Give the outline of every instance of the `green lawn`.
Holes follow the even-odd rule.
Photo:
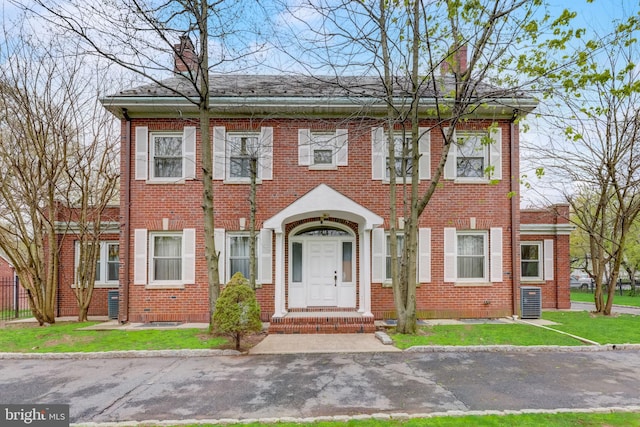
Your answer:
[[[615,304],[631,306],[636,306],[640,307],[640,295],[634,296],[629,296],[628,292],[624,292],[624,295],[620,295],[617,291],[612,302]],[[594,303],[594,297],[591,292],[585,292],[573,290],[571,293],[571,300],[578,302],[587,302]]]
[[[575,426],[586,427],[621,427],[640,426],[640,413],[632,413],[619,412],[615,413],[597,414],[587,413],[532,414],[514,415],[501,415],[446,417],[420,418],[402,421],[398,420],[354,420],[346,422],[290,423],[273,423],[269,424],[259,423],[242,424],[249,427],[297,427],[301,426],[318,427],[419,427],[427,426],[434,427],[456,427],[460,426],[491,427],[515,426],[522,427],[571,427]],[[198,424],[191,427],[214,427],[210,424]]]
[[[391,334],[397,347],[404,349],[412,346],[429,345],[567,345],[586,345],[580,341],[560,333],[550,330],[522,324],[475,324],[471,325],[452,325],[430,326],[421,327],[418,335]],[[579,336],[602,344],[613,343],[617,344],[630,343],[640,343],[640,334],[638,330],[640,323],[640,317],[631,315],[601,316],[595,316],[586,311],[578,312],[558,311],[543,312],[542,318],[559,323],[548,327],[553,329]]]
[[[142,329],[134,331],[124,330],[96,331],[82,331],[77,329],[91,325],[97,322],[88,322],[84,323],[60,323],[45,327],[14,325],[0,329],[0,348],[2,352],[84,352],[130,350],[187,349],[212,349],[228,344],[227,338],[215,337],[200,329],[187,329],[165,330]]]

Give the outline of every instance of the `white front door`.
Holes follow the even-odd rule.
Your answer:
[[[307,293],[308,291],[307,302],[308,306],[337,306],[338,289],[340,277],[339,270],[339,240],[309,240],[307,246],[306,264],[308,267],[306,270]]]

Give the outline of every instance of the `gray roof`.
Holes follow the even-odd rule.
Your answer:
[[[330,109],[334,113],[343,113],[366,107],[371,112],[375,107],[378,111],[383,104],[384,89],[379,76],[354,76],[338,77],[290,75],[266,75],[210,74],[210,103],[213,110],[217,108],[227,114],[243,112],[257,114],[284,112],[277,107],[287,105],[292,113],[305,111],[320,114],[319,106],[326,112]],[[188,104],[194,105],[187,98],[198,99],[197,89],[189,79],[179,75],[162,81],[125,90],[102,99],[104,106],[117,115],[122,108],[126,108],[130,114],[141,114],[146,104],[148,111],[160,114],[164,104],[166,113],[175,112],[181,102],[186,109]],[[493,103],[509,110],[520,109],[529,111],[535,108],[535,100],[513,90],[507,90],[481,83],[474,88],[474,92],[482,103]],[[432,100],[437,97],[444,101],[456,86],[452,75],[438,77],[436,88],[428,78],[420,90],[421,104],[433,106]],[[408,80],[396,78],[394,82],[394,98],[406,101],[410,86]]]

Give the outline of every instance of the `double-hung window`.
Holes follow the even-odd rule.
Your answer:
[[[230,134],[227,137],[227,145],[229,152],[229,179],[248,179],[251,175],[251,160],[255,161],[256,169],[259,158],[259,134]]]
[[[444,178],[466,183],[487,183],[493,180],[502,180],[502,132],[500,127],[493,126],[485,130],[456,130],[453,135],[453,141],[450,146],[444,170]]]
[[[483,178],[488,162],[488,150],[487,145],[483,143],[482,134],[467,132],[457,132],[457,143],[456,170],[456,176],[460,178]]]
[[[182,233],[159,233],[155,234],[151,234],[150,242],[151,262],[150,270],[151,278],[151,282],[165,283],[172,282],[178,282],[182,280]]]
[[[346,166],[348,163],[348,131],[345,129],[337,129],[333,132],[319,131],[312,131],[309,129],[299,129],[298,134],[298,165],[307,166],[311,169],[337,169],[338,166]]]
[[[543,280],[542,267],[542,242],[523,242],[521,245],[521,274],[522,280],[530,281]]]
[[[497,282],[503,282],[503,233],[501,227],[493,227],[488,230],[476,230],[475,228],[462,230],[446,227],[444,231],[444,281],[466,286],[471,285],[486,285]]]
[[[145,126],[136,126],[135,131],[135,179],[149,182],[166,183],[175,183],[196,178],[196,155],[195,151],[196,139],[196,128],[192,126],[186,126],[180,131],[151,131]]]
[[[463,281],[487,281],[487,235],[483,232],[459,232],[457,235],[457,279]]]
[[[418,164],[414,166],[413,161],[412,145],[413,139],[409,130],[401,131],[392,131],[394,146],[395,167],[396,177],[411,176],[417,172],[419,180],[426,180],[431,179],[431,163],[430,148],[431,144],[430,129],[426,127],[420,127],[419,130],[417,147],[419,156]],[[371,153],[372,179],[389,183],[390,173],[389,146],[389,131],[381,127],[371,128]]]
[[[391,240],[390,235],[386,234],[386,249],[385,278],[388,282],[392,280],[391,267],[392,257]],[[400,234],[396,234],[397,243],[396,252],[396,258],[400,260],[404,246],[404,235]]]
[[[152,178],[160,179],[167,178],[183,178],[183,138],[181,134],[151,134],[151,155],[152,159],[151,174]]]
[[[196,236],[195,229],[185,229],[181,231],[154,231],[150,232],[146,229],[134,229],[134,284],[161,288],[182,287],[186,285],[195,283],[195,258]]]
[[[95,280],[95,285],[118,285],[119,279],[119,243],[112,241],[104,241],[99,243],[99,250],[98,257],[96,261]],[[78,272],[80,268],[81,251],[80,244],[76,243],[76,272]]]
[[[239,272],[242,273],[244,277],[248,279],[250,276],[250,236],[246,234],[240,235],[235,235],[229,234],[229,252],[228,259],[229,263],[228,278],[229,280],[235,273]]]
[[[216,125],[213,129],[213,179],[234,183],[249,183],[251,175],[251,163],[255,160],[257,182],[273,179],[273,127],[261,127],[259,131],[234,132],[227,132],[225,127]]]
[[[411,151],[412,149],[412,136],[400,133],[393,134],[394,159],[395,161],[395,174],[397,178],[405,177],[410,178],[413,172]],[[390,159],[388,155],[389,151],[387,150],[385,157],[386,163],[385,175],[386,179],[390,179]]]

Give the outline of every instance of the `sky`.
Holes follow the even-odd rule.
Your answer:
[[[548,0],[552,12],[558,12],[568,7],[578,11],[578,16],[574,23],[579,26],[592,29],[601,33],[606,33],[614,21],[623,19],[632,14],[637,14],[640,9],[640,0],[594,0],[590,3],[586,0]],[[534,190],[523,189],[522,207],[526,207],[561,201],[562,197],[559,193],[550,191],[545,184],[549,184],[534,178],[533,169],[537,166],[531,162],[525,156],[521,160],[521,170],[528,175],[528,179]],[[0,0],[0,15],[5,23],[10,20],[14,20],[18,15],[16,7],[12,4],[12,0]],[[532,121],[533,131],[522,135],[521,139],[525,142],[534,138],[543,141],[546,136],[544,128],[539,127]],[[2,58],[1,49],[4,40],[0,40],[0,58]],[[94,1],[100,2],[103,0],[86,0],[87,3]],[[541,192],[545,193],[546,198],[539,196]],[[254,0],[242,0],[254,4]],[[287,63],[288,59],[283,59],[283,63]],[[546,180],[553,179],[547,175]],[[526,151],[522,152],[526,155]]]

